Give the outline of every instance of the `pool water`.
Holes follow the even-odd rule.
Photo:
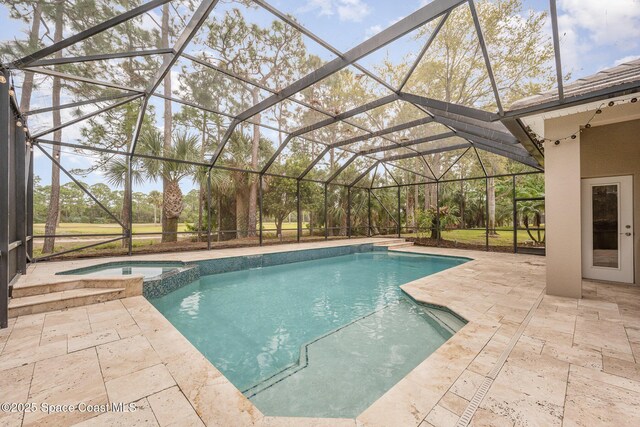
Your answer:
[[[142,276],[146,279],[158,276],[184,267],[183,263],[175,262],[163,262],[155,261],[147,262],[143,261],[125,262],[115,262],[97,265],[56,273],[64,275],[73,274],[96,276],[104,277],[109,276],[124,276],[133,275]]]
[[[143,266],[123,266],[119,267],[110,267],[86,273],[86,275],[97,276],[140,275],[146,278],[154,277],[177,269],[181,267],[159,266],[151,266],[147,267]]]
[[[465,323],[452,313],[416,304],[399,289],[400,285],[463,263],[468,259],[428,256],[408,253],[367,252],[342,256],[206,276],[152,302],[165,317],[239,389],[265,414],[276,416],[355,417],[446,341]]]

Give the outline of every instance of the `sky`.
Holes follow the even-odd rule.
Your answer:
[[[640,0],[558,0],[558,14],[563,72],[571,72],[571,81],[626,61],[640,57]],[[301,24],[339,50],[345,52],[428,3],[432,0],[269,0],[270,4],[283,12],[295,16]],[[414,44],[410,37],[406,37],[360,61],[369,68],[386,56],[398,58],[418,51],[420,47]],[[23,37],[28,24],[11,20],[5,7],[0,5],[0,42]],[[247,11],[247,20],[263,25],[267,24],[275,17],[261,9]],[[550,3],[546,0],[523,0],[524,10],[547,11]],[[307,39],[308,48],[327,61],[335,56]],[[36,162],[36,173],[46,182],[50,173],[48,162]],[[70,167],[77,167],[86,163],[88,159],[67,157]],[[98,174],[85,178],[88,183],[100,182],[101,178]],[[213,13],[219,13],[230,6],[221,1]],[[157,189],[159,184],[146,183],[141,190]],[[551,26],[549,21],[545,29],[547,34],[551,34]],[[159,23],[159,14],[155,14],[154,19]],[[192,187],[191,183],[185,183],[185,187]]]

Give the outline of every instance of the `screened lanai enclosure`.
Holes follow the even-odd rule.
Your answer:
[[[28,20],[29,33],[2,47],[3,63],[0,88],[1,158],[0,214],[9,220],[0,231],[3,293],[16,273],[25,272],[27,263],[74,256],[116,255],[369,236],[398,236],[416,239],[422,244],[510,251],[544,249],[544,141],[526,121],[530,115],[614,96],[612,88],[582,94],[564,90],[560,38],[555,0],[529,11],[520,0],[439,0],[398,6],[404,17],[361,41],[342,38],[337,24],[329,40],[316,34],[313,22],[298,21],[294,5],[279,9],[266,1],[165,0],[112,2],[26,1],[11,5],[11,17]],[[550,93],[546,103],[524,108],[512,107],[517,100],[539,93]]]

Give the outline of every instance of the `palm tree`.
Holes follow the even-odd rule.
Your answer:
[[[541,232],[542,219],[544,215],[545,204],[545,200],[520,200],[518,204],[517,212],[530,238],[536,245],[544,242],[545,237]],[[528,199],[544,197],[544,185],[543,178],[532,175],[520,180],[519,184],[516,188],[516,197],[519,199]],[[531,219],[536,230],[535,237],[531,231],[530,226]],[[513,225],[517,228],[517,223]]]
[[[167,160],[159,160],[155,158],[142,158],[141,161],[149,178],[154,181],[162,180],[165,184],[164,200],[162,208],[166,222],[163,231],[162,242],[177,242],[178,221],[183,209],[183,196],[179,183],[183,178],[194,174],[194,165],[185,162],[195,162],[199,160],[199,139],[197,135],[190,134],[186,131],[176,133],[172,136],[173,142],[169,147],[165,146],[164,135],[157,129],[147,129],[140,135],[139,142],[140,152],[155,157],[162,157],[166,159],[174,159],[179,161],[174,162]]]
[[[212,169],[210,173],[211,181],[211,191],[216,194],[216,216],[217,214],[216,222],[217,230],[216,234],[218,243],[221,239],[222,221],[222,209],[223,211],[222,203],[223,197],[230,197],[234,189],[234,183],[228,171],[217,169]],[[209,217],[207,221],[212,221]]]
[[[141,170],[141,166],[137,159],[131,159],[131,164],[126,156],[120,156],[108,162],[104,171],[104,175],[108,184],[115,188],[125,187],[125,192],[124,203],[122,204],[121,219],[125,225],[128,222],[130,205],[129,204],[129,195],[132,190],[130,186],[127,178],[129,167],[131,167],[131,178],[133,184],[142,184],[145,178]],[[123,248],[127,244],[125,238],[122,241]],[[123,233],[126,231],[123,227]]]

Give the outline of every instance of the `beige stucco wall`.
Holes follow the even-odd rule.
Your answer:
[[[635,281],[640,283],[640,177],[640,102],[620,104],[602,109],[602,114],[594,115],[594,110],[572,113],[569,109],[553,117],[544,117],[544,137],[553,140],[576,134],[576,139],[564,139],[558,146],[551,142],[545,143],[545,173],[547,294],[580,298],[582,293],[581,216],[581,178],[634,174]],[[591,120],[591,129],[585,129],[584,125]]]
[[[581,225],[580,146],[580,117],[568,116],[545,120],[545,137],[553,140],[563,138],[575,133],[578,138],[563,141],[558,146],[551,142],[545,144],[545,210],[547,285],[547,294],[581,299],[582,292],[581,251]]]
[[[581,136],[580,152],[581,164],[581,178],[590,178],[620,175],[634,175],[634,229],[635,283],[639,285],[640,267],[640,216],[640,120],[635,120],[593,127],[589,129],[584,129]]]

